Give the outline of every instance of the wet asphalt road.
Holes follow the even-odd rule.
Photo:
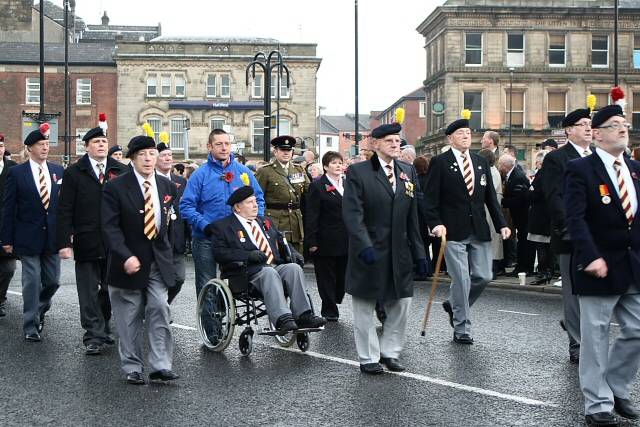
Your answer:
[[[467,426],[524,425],[567,426],[583,424],[582,399],[578,388],[577,367],[569,363],[566,337],[557,324],[561,316],[561,301],[558,295],[488,288],[473,309],[475,346],[463,346],[451,343],[452,331],[439,303],[434,306],[426,338],[418,334],[429,287],[425,282],[417,283],[403,359],[407,373],[369,377],[358,372],[349,297],[342,305],[340,322],[328,325],[324,332],[312,334],[310,352],[279,348],[271,337],[255,337],[253,354],[246,358],[239,353],[237,337],[242,329],[236,327],[236,336],[225,352],[216,355],[200,347],[195,326],[195,292],[193,284],[193,264],[187,263],[187,282],[172,308],[175,344],[174,369],[183,378],[171,384],[126,385],[118,367],[117,347],[110,347],[100,356],[84,355],[72,262],[63,262],[62,283],[48,316],[42,343],[27,343],[22,339],[19,267],[10,288],[7,317],[0,319],[0,426],[83,425],[119,426],[140,425],[264,425],[291,426],[310,425],[389,426],[436,425]],[[307,274],[309,289],[317,308],[319,301],[312,272]],[[443,286],[435,300],[442,301],[446,292]]]

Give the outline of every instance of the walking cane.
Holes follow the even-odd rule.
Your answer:
[[[424,317],[422,324],[421,336],[425,336],[426,332],[426,327],[428,320],[430,312],[437,288],[440,277],[440,271],[446,245],[446,236],[443,234],[441,237],[441,244],[432,281],[432,285]]]

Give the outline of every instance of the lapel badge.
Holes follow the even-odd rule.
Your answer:
[[[486,186],[487,182],[486,179],[486,175],[484,174],[482,174],[480,180],[480,185],[482,186]]]
[[[479,165],[478,168],[478,170],[482,170],[482,166]]]
[[[603,184],[599,185],[599,190],[601,198],[602,203],[606,205],[610,204],[611,203],[611,199],[609,190],[607,185],[606,184]]]
[[[607,195],[606,195],[601,198],[603,204],[607,205],[611,203],[611,197]]]
[[[246,240],[244,236],[244,234],[242,230],[238,230],[237,235],[238,233],[239,241],[242,243],[244,243]]]
[[[141,214],[144,214],[144,210],[139,210],[140,215]]]

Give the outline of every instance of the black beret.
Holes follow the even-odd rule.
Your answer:
[[[4,155],[4,157],[8,157],[12,155],[11,154],[9,150],[5,150]]]
[[[378,139],[383,138],[389,135],[394,135],[400,133],[402,129],[401,125],[397,123],[392,123],[390,124],[384,124],[377,127],[371,131],[371,138]]]
[[[284,136],[279,136],[271,140],[271,145],[276,148],[287,150],[292,150],[295,145],[296,145],[296,141],[294,137],[286,135],[282,135]]]
[[[154,139],[150,137],[142,135],[140,135],[132,138],[129,143],[128,146],[127,158],[131,158],[134,153],[143,149],[156,148],[156,145]]]
[[[549,138],[542,143],[541,146],[544,150],[545,147],[552,147],[557,149],[558,147],[558,146],[557,142],[553,139]]]
[[[608,105],[600,109],[593,117],[591,127],[596,128],[600,127],[606,121],[615,116],[624,117],[623,111],[620,105],[615,104],[611,105]]]
[[[590,109],[586,108],[587,109],[578,109],[571,112],[563,119],[562,123],[562,127],[569,127],[574,125],[580,120],[584,118],[591,119],[591,113]]]
[[[170,147],[165,143],[162,142],[158,144],[157,145],[156,147],[159,153],[166,150],[170,150]]]
[[[106,136],[103,129],[100,127],[96,127],[86,132],[82,139],[83,141],[87,142],[91,139],[101,137],[105,138]]]
[[[42,140],[47,140],[50,138],[47,136],[42,134],[40,130],[38,129],[29,133],[24,142],[25,145],[30,146]]]
[[[254,191],[253,187],[249,186],[242,186],[233,192],[228,199],[226,203],[231,206],[235,205],[237,203],[241,202],[251,196],[254,195]]]
[[[108,152],[108,156],[110,156],[117,152],[122,151],[123,151],[122,147],[118,145],[114,145],[116,146],[111,147]]]
[[[408,144],[406,140],[407,139],[401,138],[400,144],[400,148],[402,149],[408,145]]]
[[[466,128],[470,128],[469,120],[465,119],[459,119],[449,124],[445,131],[445,135],[450,135],[459,129]]]

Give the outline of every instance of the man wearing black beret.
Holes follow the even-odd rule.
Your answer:
[[[57,243],[61,259],[74,258],[77,290],[80,310],[80,321],[85,333],[83,338],[86,354],[91,355],[100,354],[104,344],[113,344],[113,340],[110,336],[109,320],[112,316],[106,280],[107,252],[102,234],[101,221],[101,205],[103,188],[107,181],[114,179],[124,171],[124,165],[111,158],[107,157],[108,139],[101,127],[94,127],[83,136],[86,154],[75,163],[69,166],[65,172],[65,178],[61,187],[58,208]]]
[[[120,162],[122,160],[123,156],[123,151],[121,146],[117,145],[116,145],[112,147],[111,147],[108,152],[108,157],[110,157]]]

